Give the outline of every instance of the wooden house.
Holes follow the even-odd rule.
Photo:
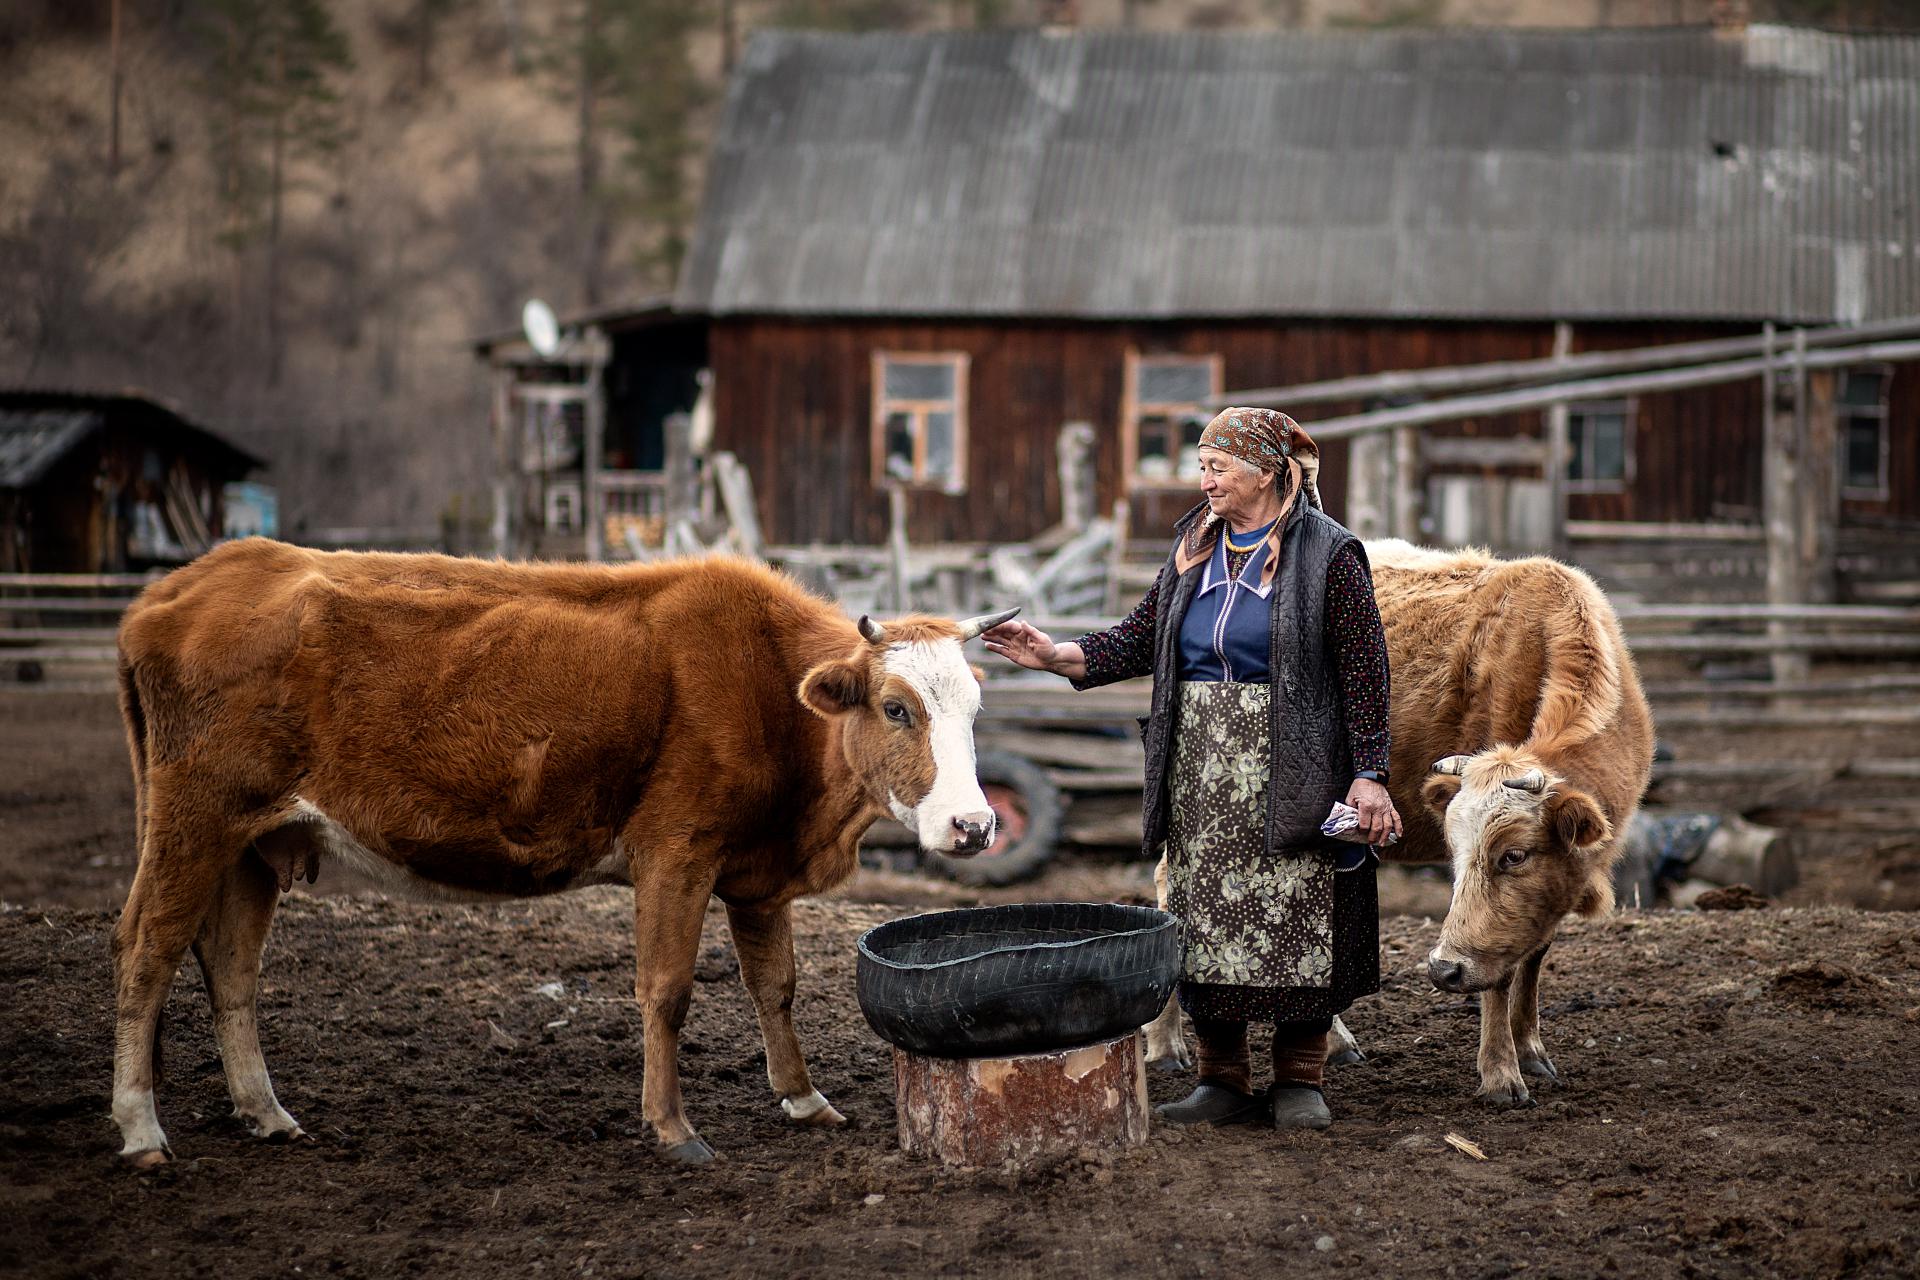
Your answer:
[[[1060,518],[1054,437],[1068,420],[1094,426],[1099,509],[1128,498],[1135,536],[1156,538],[1192,501],[1194,422],[1238,392],[1378,373],[1756,335],[1767,326],[1860,324],[1920,315],[1920,38],[1761,27],[1733,30],[1441,30],[1181,34],[1020,32],[853,36],[760,32],[736,68],[709,164],[704,204],[673,309],[705,320],[715,443],[749,467],[769,542],[879,543],[889,534],[888,488],[905,485],[914,542],[1024,540]],[[1761,381],[1751,377],[1675,393],[1618,396],[1566,406],[1565,516],[1641,527],[1707,523],[1757,530],[1763,505]],[[1920,364],[1872,362],[1832,373],[1843,520],[1855,526],[1920,523]],[[1453,445],[1431,450],[1417,535],[1444,536],[1453,500],[1515,475],[1512,454]],[[1434,424],[1424,439],[1544,437],[1539,411]],[[1346,443],[1326,445],[1329,506],[1345,513]],[[1298,407],[1302,423],[1378,407],[1361,399]]]
[[[0,390],[0,573],[108,573],[178,564],[206,550],[224,533],[224,490],[266,464],[155,398],[137,393]]]

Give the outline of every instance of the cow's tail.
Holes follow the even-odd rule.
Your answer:
[[[119,697],[129,752],[134,788],[136,865],[144,850],[145,802],[147,771],[147,724],[131,664],[123,648],[119,654],[117,669]]]
[[[1569,747],[1596,736],[1610,723],[1622,704],[1624,644],[1614,610],[1595,584],[1581,571],[1556,566],[1562,570],[1555,588],[1564,595],[1557,608],[1547,610],[1544,641],[1546,652],[1545,683],[1530,735],[1534,744]]]

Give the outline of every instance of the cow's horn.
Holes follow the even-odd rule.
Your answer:
[[[1461,775],[1464,771],[1464,766],[1470,757],[1463,755],[1453,755],[1438,760],[1432,765],[1431,771],[1436,773],[1454,775]]]
[[[884,625],[875,621],[869,616],[863,614],[858,621],[858,628],[862,636],[869,642],[876,645],[884,645],[887,641],[887,633]]]
[[[1517,778],[1505,780],[1502,784],[1509,788],[1535,793],[1544,791],[1547,780],[1543,770],[1534,768]]]
[[[1020,606],[1000,612],[967,619],[958,623],[963,642],[972,640],[986,631],[1011,619],[1020,613]]]

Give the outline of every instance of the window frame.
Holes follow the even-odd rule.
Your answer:
[[[1123,453],[1123,473],[1127,491],[1159,491],[1189,489],[1198,485],[1198,478],[1179,476],[1177,450],[1173,461],[1175,474],[1165,477],[1142,476],[1138,470],[1140,459],[1140,425],[1144,410],[1167,410],[1171,416],[1183,413],[1197,413],[1212,417],[1212,406],[1204,402],[1142,402],[1139,397],[1140,374],[1143,367],[1151,365],[1208,365],[1210,399],[1217,402],[1224,394],[1224,357],[1219,353],[1158,352],[1143,354],[1136,346],[1126,348],[1123,366],[1123,388],[1120,430]]]
[[[1629,397],[1571,402],[1567,407],[1569,456],[1567,460],[1569,471],[1562,477],[1566,492],[1580,494],[1604,494],[1623,493],[1633,485],[1636,473],[1636,450],[1638,397]],[[1572,466],[1579,458],[1574,452],[1574,418],[1580,417],[1618,414],[1622,420],[1622,475],[1618,478],[1575,478],[1571,473]],[[1591,457],[1590,436],[1583,451]]]
[[[896,485],[957,495],[966,492],[968,484],[968,382],[970,355],[961,351],[875,350],[871,354],[871,480],[874,488],[885,491]],[[950,401],[891,399],[886,394],[886,368],[889,361],[920,364],[945,363],[953,369],[954,393]],[[906,481],[889,475],[886,469],[886,421],[894,412],[905,412],[912,418],[914,445],[914,478]],[[927,435],[926,414],[941,411],[953,414],[953,469],[951,477],[929,477],[926,472]]]
[[[1886,502],[1890,497],[1890,420],[1888,399],[1894,371],[1890,364],[1874,363],[1842,367],[1833,387],[1836,443],[1836,467],[1842,499]],[[1850,422],[1856,417],[1878,419],[1878,440],[1877,483],[1871,488],[1851,484],[1848,468]],[[1873,408],[1848,405],[1844,398],[1845,379],[1855,373],[1870,374],[1880,379],[1879,404]]]
[[[550,482],[544,489],[544,530],[560,536],[583,532],[585,528],[585,515],[582,485],[573,479]],[[559,519],[564,508],[566,520]]]

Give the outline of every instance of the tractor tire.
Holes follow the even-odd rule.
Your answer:
[[[926,864],[940,875],[971,887],[995,887],[1009,885],[1035,877],[1052,859],[1060,833],[1064,806],[1060,792],[1042,769],[1024,758],[1007,752],[985,750],[977,755],[977,775],[999,819],[1000,830],[993,845],[976,856],[961,858],[929,853]]]

